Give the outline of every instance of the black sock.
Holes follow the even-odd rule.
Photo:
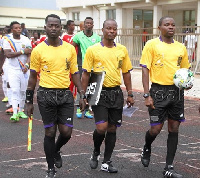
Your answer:
[[[149,132],[149,129],[146,133],[145,138],[145,146],[149,149],[151,149],[151,145],[152,143],[155,139],[157,135],[156,136],[152,136]]]
[[[113,132],[107,132],[105,140],[105,147],[104,158],[103,162],[111,161],[110,160],[110,159],[114,149],[116,141],[116,132],[112,133]]]
[[[166,168],[168,165],[172,165],[173,163],[173,162],[177,148],[178,142],[178,132],[169,132],[167,142],[167,149],[166,164]]]
[[[46,160],[48,165],[48,169],[50,169],[54,168],[54,161],[55,145],[55,137],[50,137],[45,135],[44,140],[44,151],[46,156]]]
[[[85,110],[85,112],[89,111],[89,105],[86,105]]]
[[[60,134],[58,137],[58,138],[55,145],[55,153],[56,153],[61,150],[59,149],[64,145],[70,140],[71,136],[69,137],[64,137]]]
[[[94,152],[100,153],[100,147],[105,137],[105,134],[99,134],[96,129],[95,129],[93,133],[94,148]]]

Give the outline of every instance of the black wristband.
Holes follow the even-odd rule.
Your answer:
[[[28,103],[33,104],[33,102],[34,90],[26,90],[26,98],[25,103]]]

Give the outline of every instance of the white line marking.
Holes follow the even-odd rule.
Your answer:
[[[28,158],[24,159],[12,160],[4,161],[0,162],[0,164],[3,163],[8,163],[15,162],[26,161],[33,160],[42,159],[46,159],[46,157],[39,157],[37,158]],[[69,157],[73,156],[86,155],[90,154],[91,153],[78,153],[76,154],[62,155],[62,157]]]

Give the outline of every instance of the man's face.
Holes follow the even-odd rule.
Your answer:
[[[104,38],[105,39],[110,40],[114,40],[117,35],[117,23],[114,21],[106,21],[103,28],[102,29],[103,34]]]
[[[14,24],[12,28],[12,31],[13,35],[18,36],[20,36],[22,29],[21,30],[21,25],[19,24]]]
[[[94,27],[93,22],[93,20],[91,19],[86,19],[84,23],[84,29],[87,31],[92,31],[93,29],[93,25]]]
[[[167,38],[173,37],[175,32],[175,22],[173,18],[165,18],[167,19],[163,19],[161,26],[158,27],[161,32],[162,35]]]
[[[25,28],[25,24],[23,22],[21,25],[22,30],[23,29]]]
[[[71,22],[71,23],[68,27],[69,30],[74,31],[75,27],[75,23],[73,22]]]
[[[60,22],[60,20],[56,18],[52,17],[49,17],[47,21],[45,28],[44,26],[47,36],[51,38],[57,38],[61,33],[62,28]]]
[[[37,39],[38,39],[38,33],[35,32],[33,35],[34,38]]]

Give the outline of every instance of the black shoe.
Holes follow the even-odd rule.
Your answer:
[[[111,161],[106,161],[108,162],[102,163],[101,168],[102,171],[105,171],[111,173],[117,173],[118,172],[117,168],[114,167],[111,163]]]
[[[151,150],[152,149],[148,149],[145,145],[144,147],[141,155],[141,161],[144,167],[148,167],[150,162]]]
[[[175,172],[173,166],[171,165],[167,165],[169,166],[165,168],[163,172],[163,174],[164,178],[182,178],[183,176],[182,175]]]
[[[91,154],[90,165],[91,169],[96,169],[98,166],[98,162],[100,157],[100,153],[96,152],[93,152],[92,156]]]
[[[54,163],[57,168],[61,168],[62,166],[62,160],[61,153],[59,150],[57,153],[55,153],[54,159]]]
[[[55,178],[56,177],[56,173],[55,168],[51,169],[48,169],[47,173],[45,178]]]

